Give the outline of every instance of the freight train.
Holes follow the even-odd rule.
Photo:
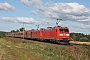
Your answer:
[[[55,43],[69,43],[70,39],[70,37],[69,28],[67,27],[56,26],[54,27],[49,27],[48,29],[44,29],[42,28],[38,30],[34,30],[34,29],[21,32],[10,33],[6,34],[6,36],[11,37],[24,38],[37,40],[44,41],[49,41]]]

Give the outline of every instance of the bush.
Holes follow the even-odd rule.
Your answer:
[[[5,37],[5,32],[0,31],[0,38]]]
[[[82,33],[70,33],[70,37],[74,40],[77,41],[89,42],[90,40],[90,35],[86,35]]]

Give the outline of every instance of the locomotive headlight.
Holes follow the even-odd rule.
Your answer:
[[[66,36],[69,36],[69,34],[66,34]]]
[[[60,34],[60,36],[63,36],[63,34]]]

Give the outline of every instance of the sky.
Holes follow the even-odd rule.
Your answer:
[[[52,27],[56,26],[56,20],[58,19],[62,19],[59,24],[60,26],[64,27],[68,27],[70,30],[70,32],[82,33],[86,34],[90,34],[90,1],[88,0],[0,0],[0,31],[6,31],[8,32],[12,30],[16,30],[19,29],[24,26],[25,29],[28,30],[32,29],[36,29],[38,27],[35,25],[39,25],[39,28],[45,28],[49,26]]]

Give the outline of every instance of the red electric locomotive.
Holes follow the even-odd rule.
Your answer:
[[[31,36],[32,39],[37,39],[45,41],[49,41],[59,43],[63,42],[68,43],[69,43],[70,34],[69,33],[69,29],[67,27],[55,26],[57,27],[47,29],[33,30],[31,33],[32,38]]]

